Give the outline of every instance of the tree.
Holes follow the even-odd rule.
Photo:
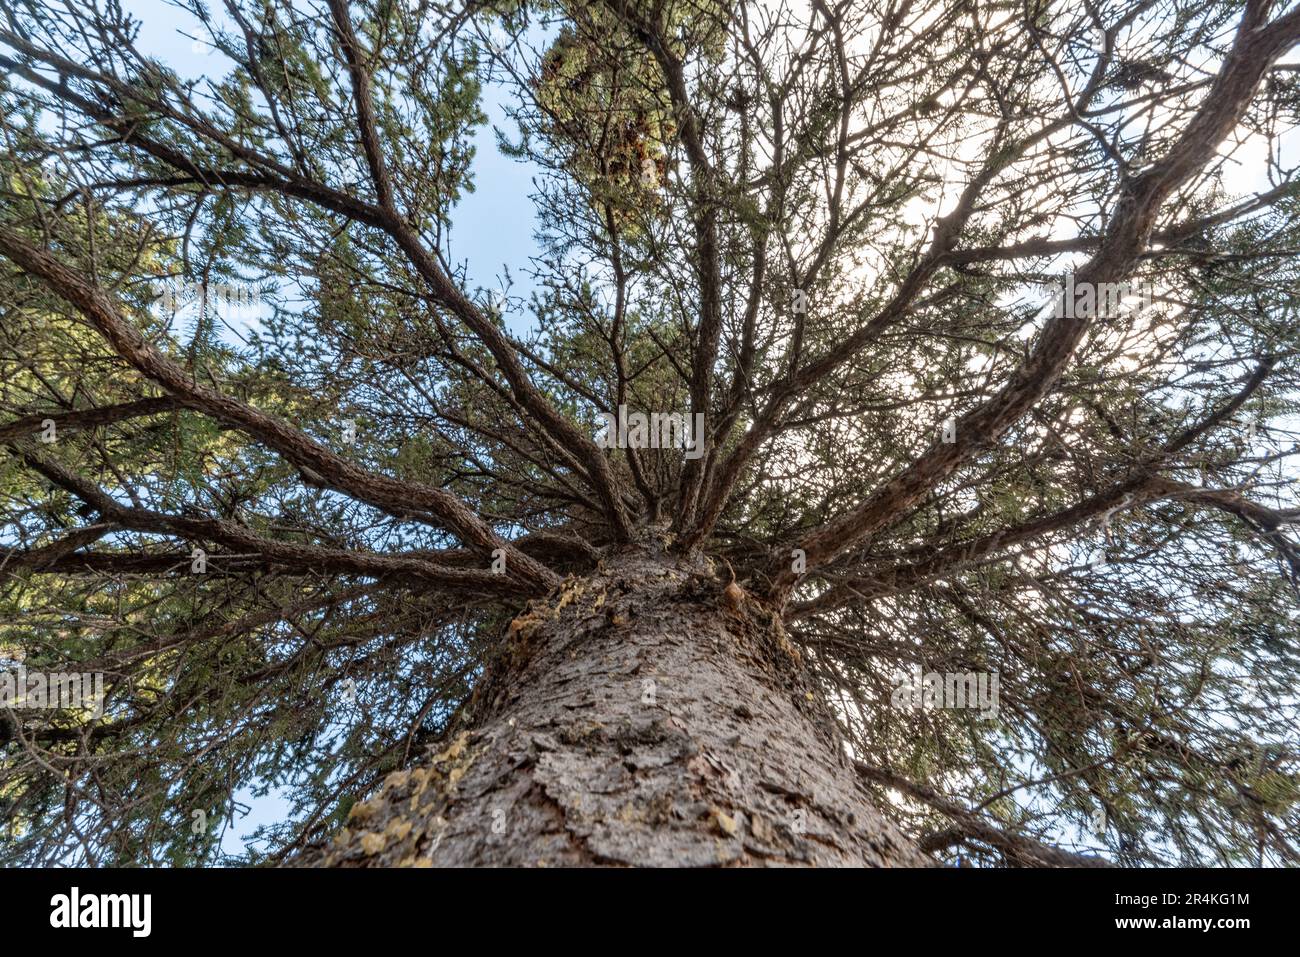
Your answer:
[[[185,0],[212,75],[190,81],[139,50],[139,25],[114,5],[16,2],[0,21],[4,145],[0,235],[5,525],[0,656],[29,673],[103,675],[103,705],[10,698],[0,714],[2,851],[9,862],[186,863],[221,861],[220,836],[247,795],[286,794],[286,819],[262,830],[250,860],[320,864],[1221,864],[1296,863],[1300,830],[1297,703],[1300,552],[1295,486],[1297,185],[1282,148],[1296,121],[1300,11],[1267,0],[1060,4],[624,0],[472,3],[228,0],[222,12]],[[454,203],[470,189],[485,88],[507,95],[515,131],[497,131],[502,149],[535,167],[540,256],[524,265],[530,290],[471,288],[449,230]],[[255,300],[256,323],[231,317]]]

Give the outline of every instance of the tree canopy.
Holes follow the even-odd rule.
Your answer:
[[[250,861],[279,860],[342,825],[355,799],[441,740],[519,610],[620,545],[650,535],[669,548],[700,553],[780,618],[884,812],[940,861],[1044,863],[1058,845],[1128,864],[1295,864],[1300,858],[1300,504],[1295,491],[1300,203],[1294,166],[1300,8],[1267,0],[1087,0],[1083,3],[871,0],[639,0],[436,3],[431,0],[178,0],[177,24],[215,52],[198,81],[140,51],[138,21],[116,0],[12,0],[0,6],[0,665],[106,675],[104,710],[0,708],[0,857],[10,863],[214,863],[243,795],[285,794],[291,809],[249,848]],[[474,141],[489,90],[510,104],[498,147],[534,170],[538,253],[497,290],[473,287],[450,226],[455,203],[476,186]],[[899,676],[914,670],[998,674],[999,712],[891,707]],[[703,414],[702,450],[606,447],[601,423],[624,413]],[[1065,285],[1148,292],[1113,308],[1060,308]]]

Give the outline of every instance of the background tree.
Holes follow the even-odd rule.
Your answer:
[[[33,670],[106,673],[105,712],[0,710],[1,849],[10,863],[214,862],[238,793],[289,793],[291,814],[262,832],[252,860],[341,864],[1008,863],[1296,863],[1300,828],[1296,701],[1300,558],[1295,487],[1297,192],[1283,147],[1294,137],[1300,10],[1276,2],[655,2],[437,4],[424,0],[180,3],[225,72],[193,83],[138,51],[136,23],[113,2],[1,3],[0,297],[3,531],[0,654]],[[501,146],[536,165],[540,245],[528,301],[469,288],[447,231],[451,209],[471,180],[483,84],[510,90],[516,124]],[[705,414],[702,455],[597,442],[602,420],[618,411]],[[900,676],[923,672],[999,675],[998,711],[896,707]],[[1065,273],[1079,287],[1128,281],[1156,291],[1148,309],[1053,309]],[[244,329],[228,314],[247,294],[264,305],[261,320]]]

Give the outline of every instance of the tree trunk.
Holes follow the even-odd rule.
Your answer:
[[[735,584],[723,587],[710,568],[643,548],[628,548],[585,579],[571,579],[512,621],[504,648],[488,668],[442,752],[391,776],[377,796],[353,808],[347,829],[331,845],[305,856],[299,863],[333,866],[796,865],[923,865],[930,862],[871,806],[856,780],[832,722],[779,624]]]

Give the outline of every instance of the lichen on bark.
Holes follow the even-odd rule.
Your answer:
[[[330,846],[311,851],[299,863],[339,866],[558,866],[925,865],[927,860],[871,806],[856,780],[832,719],[775,616],[713,569],[706,559],[685,559],[639,545],[607,557],[592,576],[567,579],[543,601],[531,603],[506,629],[501,647],[442,747],[409,769],[391,775],[379,793],[354,807],[347,826]]]

